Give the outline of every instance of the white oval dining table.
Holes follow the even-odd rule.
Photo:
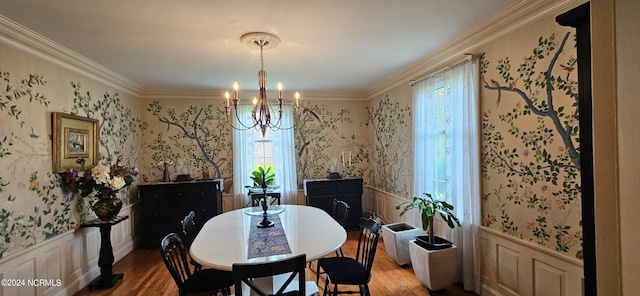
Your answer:
[[[264,257],[248,258],[249,238],[250,229],[258,227],[252,221],[252,216],[245,213],[246,209],[239,209],[227,212],[213,217],[204,224],[191,245],[190,254],[193,259],[204,267],[231,271],[233,263],[256,263],[280,260],[305,253],[308,261],[316,260],[334,252],[345,243],[347,236],[345,229],[323,210],[316,207],[295,205],[282,205],[284,211],[278,214],[291,251],[289,254],[273,255]]]

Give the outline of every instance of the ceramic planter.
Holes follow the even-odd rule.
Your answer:
[[[453,244],[448,248],[444,248],[436,250],[428,250],[417,244],[415,240],[409,241],[409,248],[411,263],[415,274],[419,281],[430,290],[434,291],[444,289],[453,285],[456,276],[457,260],[457,247]]]
[[[414,239],[423,232],[420,229],[406,223],[402,222],[400,223],[387,224],[382,226],[382,232],[383,240],[386,250],[386,251],[396,264],[402,266],[411,263],[409,252],[409,241]]]

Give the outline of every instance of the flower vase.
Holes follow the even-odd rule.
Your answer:
[[[162,180],[164,182],[169,182],[171,181],[169,172],[168,163],[165,162],[164,164],[164,168]]]
[[[122,205],[122,201],[117,198],[112,196],[113,190],[101,190],[98,196],[98,200],[92,207],[96,215],[100,219],[104,221],[108,221],[114,219],[117,215],[121,209]]]

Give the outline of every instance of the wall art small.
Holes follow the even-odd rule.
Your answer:
[[[83,166],[91,167],[97,165],[98,161],[98,150],[99,146],[98,139],[98,130],[99,120],[90,118],[57,112],[52,112],[53,158],[53,171],[60,173],[72,168],[77,169],[83,169]],[[80,158],[84,158],[85,162],[76,162]]]

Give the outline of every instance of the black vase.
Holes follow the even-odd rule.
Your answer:
[[[117,198],[112,196],[112,190],[102,190],[99,197],[98,201],[92,207],[96,215],[100,219],[104,221],[108,221],[114,219],[120,211],[122,207],[122,201]]]

